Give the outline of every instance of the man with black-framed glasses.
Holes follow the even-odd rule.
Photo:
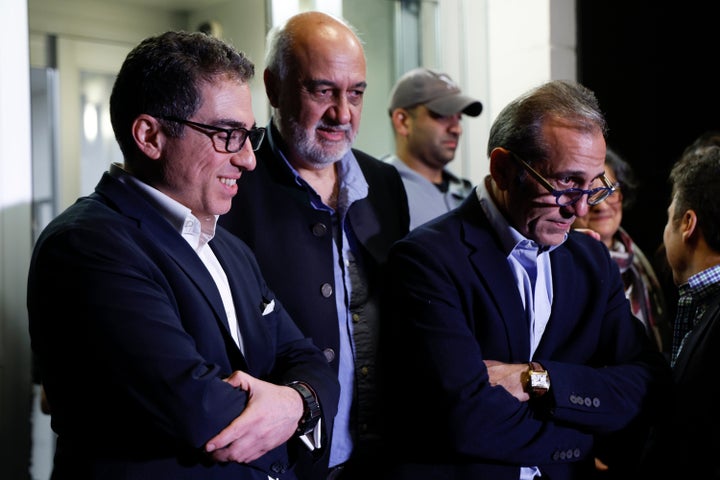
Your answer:
[[[661,387],[669,384],[669,365],[650,342],[641,323],[632,317],[618,269],[602,243],[588,235],[570,230],[574,219],[612,194],[615,187],[604,174],[606,123],[593,92],[574,82],[550,81],[513,100],[499,114],[491,127],[488,144],[489,174],[457,209],[416,229],[392,247],[389,259],[393,322],[389,322],[382,338],[388,391],[388,444],[393,446],[394,479],[470,478],[483,480],[590,479],[597,474],[594,457],[609,444],[640,447],[647,417],[661,402]]]
[[[254,64],[230,45],[202,33],[168,32],[144,40],[128,54],[117,76],[110,100],[111,123],[124,156],[123,164],[112,164],[90,196],[81,198],[47,226],[36,244],[30,268],[27,297],[31,339],[58,439],[52,479],[296,480],[296,462],[304,456],[312,463],[329,445],[328,425],[332,425],[339,394],[339,382],[319,349],[301,332],[267,283],[249,247],[217,224],[218,216],[229,211],[241,177],[256,166],[255,152],[265,132],[255,126],[249,82],[254,76]]]
[[[208,136],[213,141],[213,145],[216,151],[227,153],[238,153],[249,138],[252,150],[257,151],[265,135],[265,128],[259,128],[255,127],[248,129],[238,126],[231,128],[224,128],[219,126],[209,125],[180,118],[173,116],[163,116],[161,119],[186,125]]]

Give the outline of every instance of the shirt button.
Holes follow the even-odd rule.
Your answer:
[[[333,294],[333,290],[332,286],[328,283],[324,283],[321,287],[321,293],[325,298],[329,298]]]
[[[322,351],[328,363],[332,363],[336,357],[335,352],[332,348],[326,348]]]
[[[325,235],[327,232],[327,227],[325,224],[321,223],[317,223],[312,226],[312,231],[313,235],[317,237],[321,237]]]

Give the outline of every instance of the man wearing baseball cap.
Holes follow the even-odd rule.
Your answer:
[[[461,120],[463,114],[476,117],[481,113],[483,107],[480,101],[462,94],[458,85],[446,74],[425,68],[417,68],[407,72],[400,78],[391,91],[389,103],[389,112],[395,135],[396,153],[383,158],[398,169],[406,189],[410,211],[411,229],[456,207],[472,190],[471,181],[454,176],[446,167],[454,158],[462,131]]]

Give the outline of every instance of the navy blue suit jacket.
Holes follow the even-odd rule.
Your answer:
[[[720,296],[716,296],[708,304],[701,318],[695,319],[697,323],[685,341],[673,368],[673,390],[668,396],[672,398],[672,404],[655,427],[647,448],[646,455],[635,478],[642,479],[669,478],[706,479],[720,479],[720,465],[716,456],[720,450],[720,410],[714,402],[720,395],[720,384],[717,380],[718,374],[717,360],[720,347]]]
[[[265,282],[251,251],[240,240],[219,227],[210,245],[222,265],[230,285],[245,351],[244,355],[232,339],[221,297],[210,274],[192,248],[164,218],[131,188],[105,173],[92,195],[81,199],[50,223],[42,234],[33,253],[28,286],[28,304],[32,347],[39,360],[43,381],[52,410],[52,427],[59,434],[54,479],[102,478],[205,479],[267,479],[267,474],[293,479],[292,465],[298,456],[310,453],[294,439],[250,464],[215,464],[202,454],[203,445],[245,410],[247,395],[222,380],[239,369],[277,385],[300,379],[312,385],[321,398],[326,425],[332,425],[339,391],[337,380],[319,350],[302,334]],[[264,308],[274,300],[274,311],[263,315]]]
[[[381,332],[381,346],[387,365],[390,408],[387,424],[396,463],[401,465],[396,478],[519,480],[520,466],[537,466],[552,480],[587,478],[593,463],[594,437],[623,429],[642,413],[653,397],[655,384],[667,384],[670,370],[662,356],[653,350],[640,322],[631,315],[619,272],[603,244],[582,233],[571,232],[566,242],[551,252],[554,297],[550,320],[533,358],[550,372],[551,386],[548,395],[521,403],[500,386],[490,386],[484,358],[518,364],[530,360],[529,328],[516,282],[497,237],[473,192],[457,209],[413,231],[391,249],[389,264],[392,288],[392,319]]]

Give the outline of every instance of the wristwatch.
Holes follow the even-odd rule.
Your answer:
[[[544,395],[550,388],[550,379],[549,374],[538,362],[529,362],[527,367],[529,367],[524,380],[525,390],[530,396],[535,398]]]
[[[302,396],[304,407],[304,411],[303,415],[298,423],[296,434],[301,436],[312,432],[321,416],[321,409],[315,394],[311,387],[304,382],[295,381],[286,385],[296,390]]]

